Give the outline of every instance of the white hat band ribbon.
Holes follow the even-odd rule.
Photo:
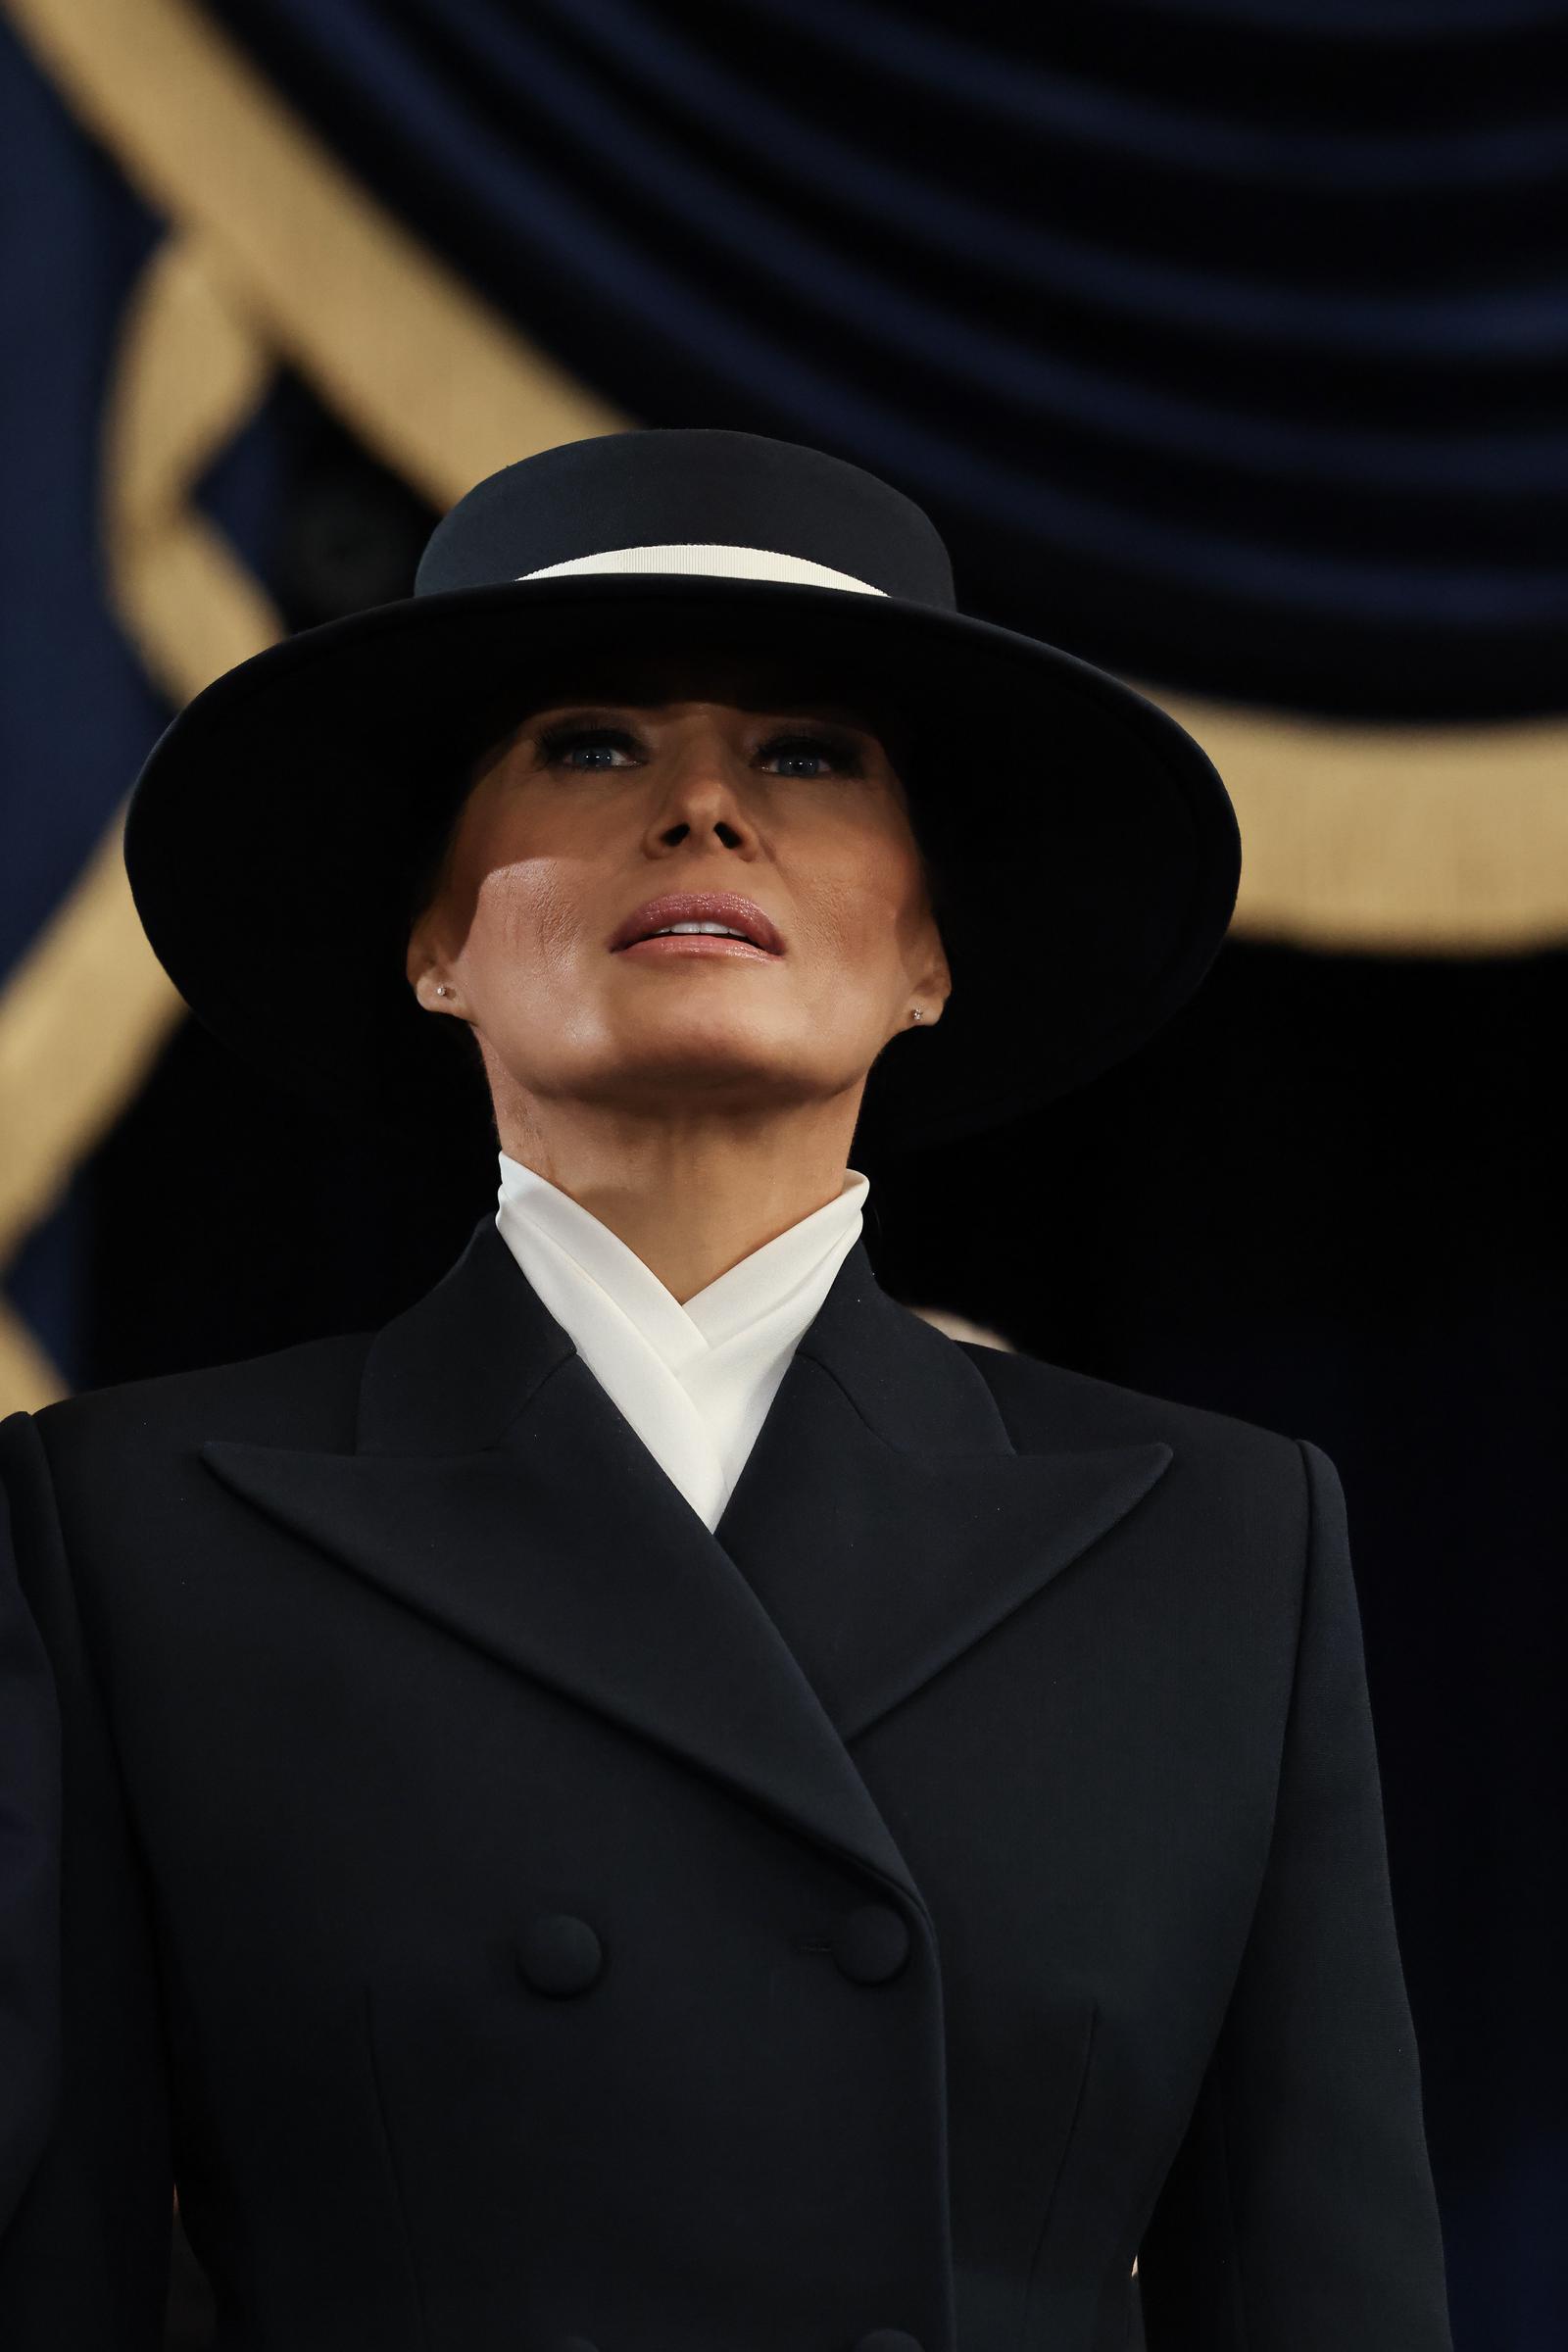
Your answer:
[[[514,577],[524,579],[596,572],[671,573],[789,582],[881,595],[887,592],[858,578],[808,559],[767,549],[723,545],[673,544],[633,547],[605,551],[548,565]]]

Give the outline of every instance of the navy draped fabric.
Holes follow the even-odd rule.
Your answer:
[[[1568,21],[1560,9],[1073,4],[1010,23],[1005,48],[956,0],[219,0],[214,12],[372,189],[555,356],[647,422],[736,421],[825,445],[898,476],[951,532],[970,604],[1137,675],[1297,708],[1385,717],[1503,717],[1561,707],[1559,648],[1568,614]]]

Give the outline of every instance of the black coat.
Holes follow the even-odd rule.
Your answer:
[[[4,2229],[32,2172],[48,2131],[59,2082],[59,1987],[60,1724],[48,1656],[20,1590],[6,1534],[4,1498],[0,1493],[0,2232]]]
[[[171,2179],[238,2352],[1123,2352],[1136,2255],[1152,2352],[1446,2352],[1444,2261],[1389,1885],[1374,1740],[1339,1481],[1312,1445],[942,1335],[883,1293],[858,1243],[797,1351],[715,1536],[665,1478],[520,1273],[487,1212],[454,1270],[385,1329],[79,1396],[0,1424],[23,1582],[56,1666],[65,1737],[64,2088],[56,2130],[0,2258],[0,2340],[13,2352],[155,2346],[165,2284]]]

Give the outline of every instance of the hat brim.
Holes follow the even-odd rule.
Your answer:
[[[939,1024],[896,1036],[871,1068],[856,1152],[919,1149],[984,1131],[1065,1093],[1133,1052],[1181,1008],[1213,959],[1232,915],[1240,875],[1239,829],[1221,779],[1195,739],[1151,701],[1075,656],[999,625],[892,598],[781,582],[666,574],[576,574],[423,595],[360,612],[281,641],[217,679],[175,716],[145,761],[128,806],[123,851],[134,901],[153,949],[194,1014],[228,1045],[338,1112],[395,1126],[487,1115],[473,1068],[416,1001],[405,974],[408,889],[434,831],[455,807],[501,696],[549,700],[565,667],[618,645],[642,654],[758,653],[800,659],[811,675],[848,681],[900,719],[900,771],[919,832],[949,890],[941,920],[954,990]]]

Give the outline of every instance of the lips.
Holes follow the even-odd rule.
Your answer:
[[[729,893],[698,892],[665,895],[646,902],[625,917],[609,942],[612,952],[624,949],[672,924],[684,922],[718,922],[742,933],[753,945],[768,954],[780,955],[785,951],[782,937],[766,913],[749,898]]]

